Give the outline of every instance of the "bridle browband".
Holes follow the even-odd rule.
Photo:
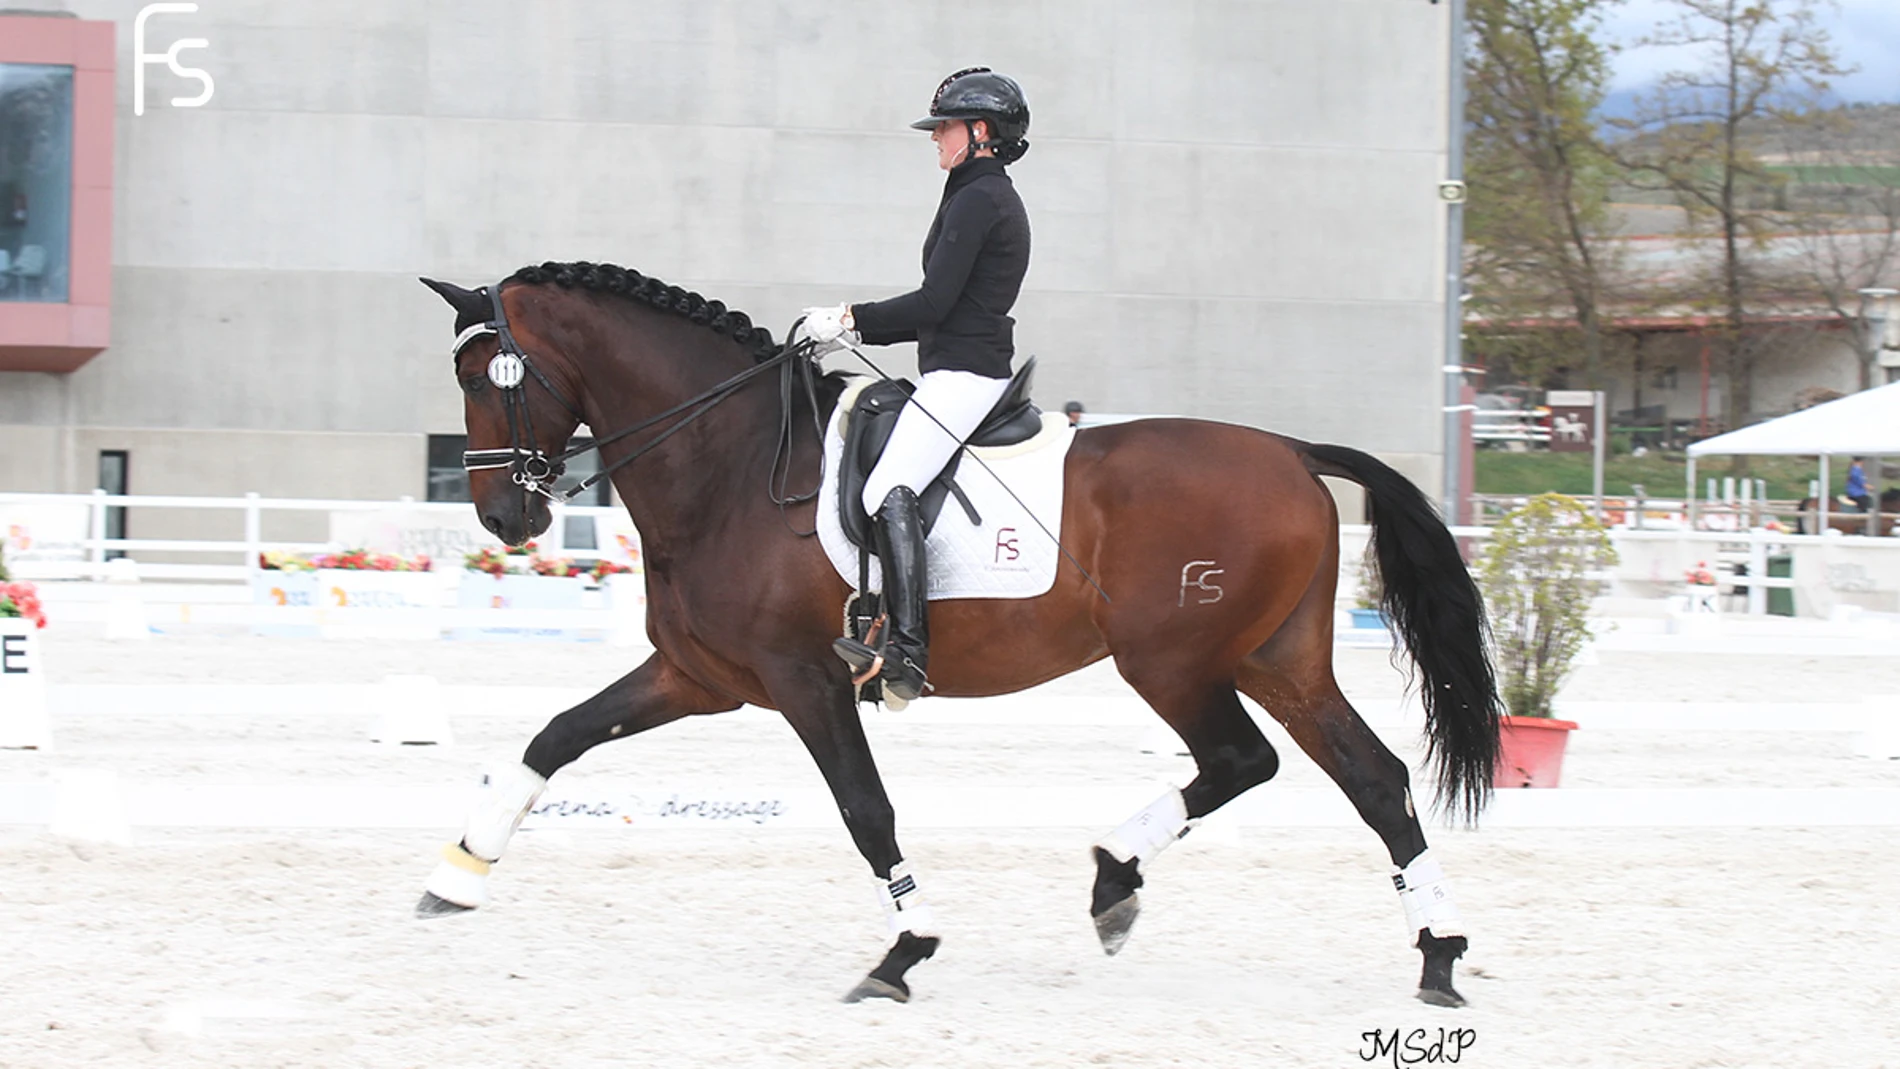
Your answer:
[[[511,433],[508,449],[465,450],[462,465],[467,472],[506,468],[525,496],[539,494],[563,505],[656,447],[769,370],[781,369],[782,423],[767,490],[772,502],[782,507],[814,499],[820,490],[816,484],[808,494],[783,494],[790,473],[791,399],[794,379],[802,364],[815,426],[822,432],[810,357],[814,345],[809,341],[787,344],[753,366],[651,417],[608,435],[551,456],[538,447],[524,385],[529,374],[581,424],[588,420],[529,358],[511,332],[501,300],[502,283],[482,288],[490,303],[491,317],[460,332],[451,353],[454,360],[475,339],[495,335],[499,349],[487,368],[488,380],[500,390]],[[565,472],[567,460],[618,442],[683,413],[684,417],[571,488],[558,490],[553,485]]]

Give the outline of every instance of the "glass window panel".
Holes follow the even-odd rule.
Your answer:
[[[100,451],[98,487],[109,494],[126,495],[129,491],[129,452],[121,450]],[[128,538],[126,520],[127,509],[123,506],[107,506],[105,520],[105,537],[109,539],[123,539]],[[124,551],[115,549],[105,552],[106,559],[115,559],[125,556]]]
[[[73,67],[29,64],[0,64],[0,301],[63,303],[68,300],[70,253],[73,126]]]
[[[462,465],[462,456],[467,442],[466,435],[429,435],[428,439],[427,500],[432,501],[469,503],[473,500],[468,477]]]

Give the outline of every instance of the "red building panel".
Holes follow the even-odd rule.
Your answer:
[[[110,344],[111,234],[116,61],[115,26],[110,22],[23,15],[0,16],[0,63],[60,65],[75,68],[74,87],[72,197],[69,243],[69,285],[66,303],[0,302],[0,370],[71,372]]]

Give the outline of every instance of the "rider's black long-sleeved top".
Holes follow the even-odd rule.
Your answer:
[[[1001,160],[979,156],[951,169],[939,208],[923,247],[924,280],[917,290],[882,301],[853,305],[852,312],[858,330],[866,343],[888,344],[916,340],[921,371],[963,370],[994,378],[1008,378],[1013,354],[1013,320],[1009,315],[1029,265],[1030,229],[1027,214]]]

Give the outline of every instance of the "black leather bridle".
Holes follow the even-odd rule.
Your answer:
[[[551,456],[540,448],[534,433],[525,384],[530,375],[581,424],[587,419],[534,364],[512,335],[501,300],[501,283],[480,290],[490,301],[491,318],[462,331],[453,347],[452,360],[477,338],[495,335],[499,348],[486,369],[489,382],[500,390],[509,425],[510,447],[501,449],[468,450],[463,453],[463,468],[469,472],[507,468],[525,498],[536,493],[563,505],[654,448],[738,391],[740,387],[774,369],[781,369],[782,416],[778,447],[767,483],[770,498],[781,507],[814,499],[820,486],[800,495],[784,495],[784,479],[789,477],[793,385],[801,366],[815,426],[823,432],[814,383],[813,344],[808,340],[783,345],[769,357],[707,389],[644,420],[588,443]],[[606,447],[681,414],[683,418],[570,489],[556,489],[554,483],[565,473],[567,460]]]

